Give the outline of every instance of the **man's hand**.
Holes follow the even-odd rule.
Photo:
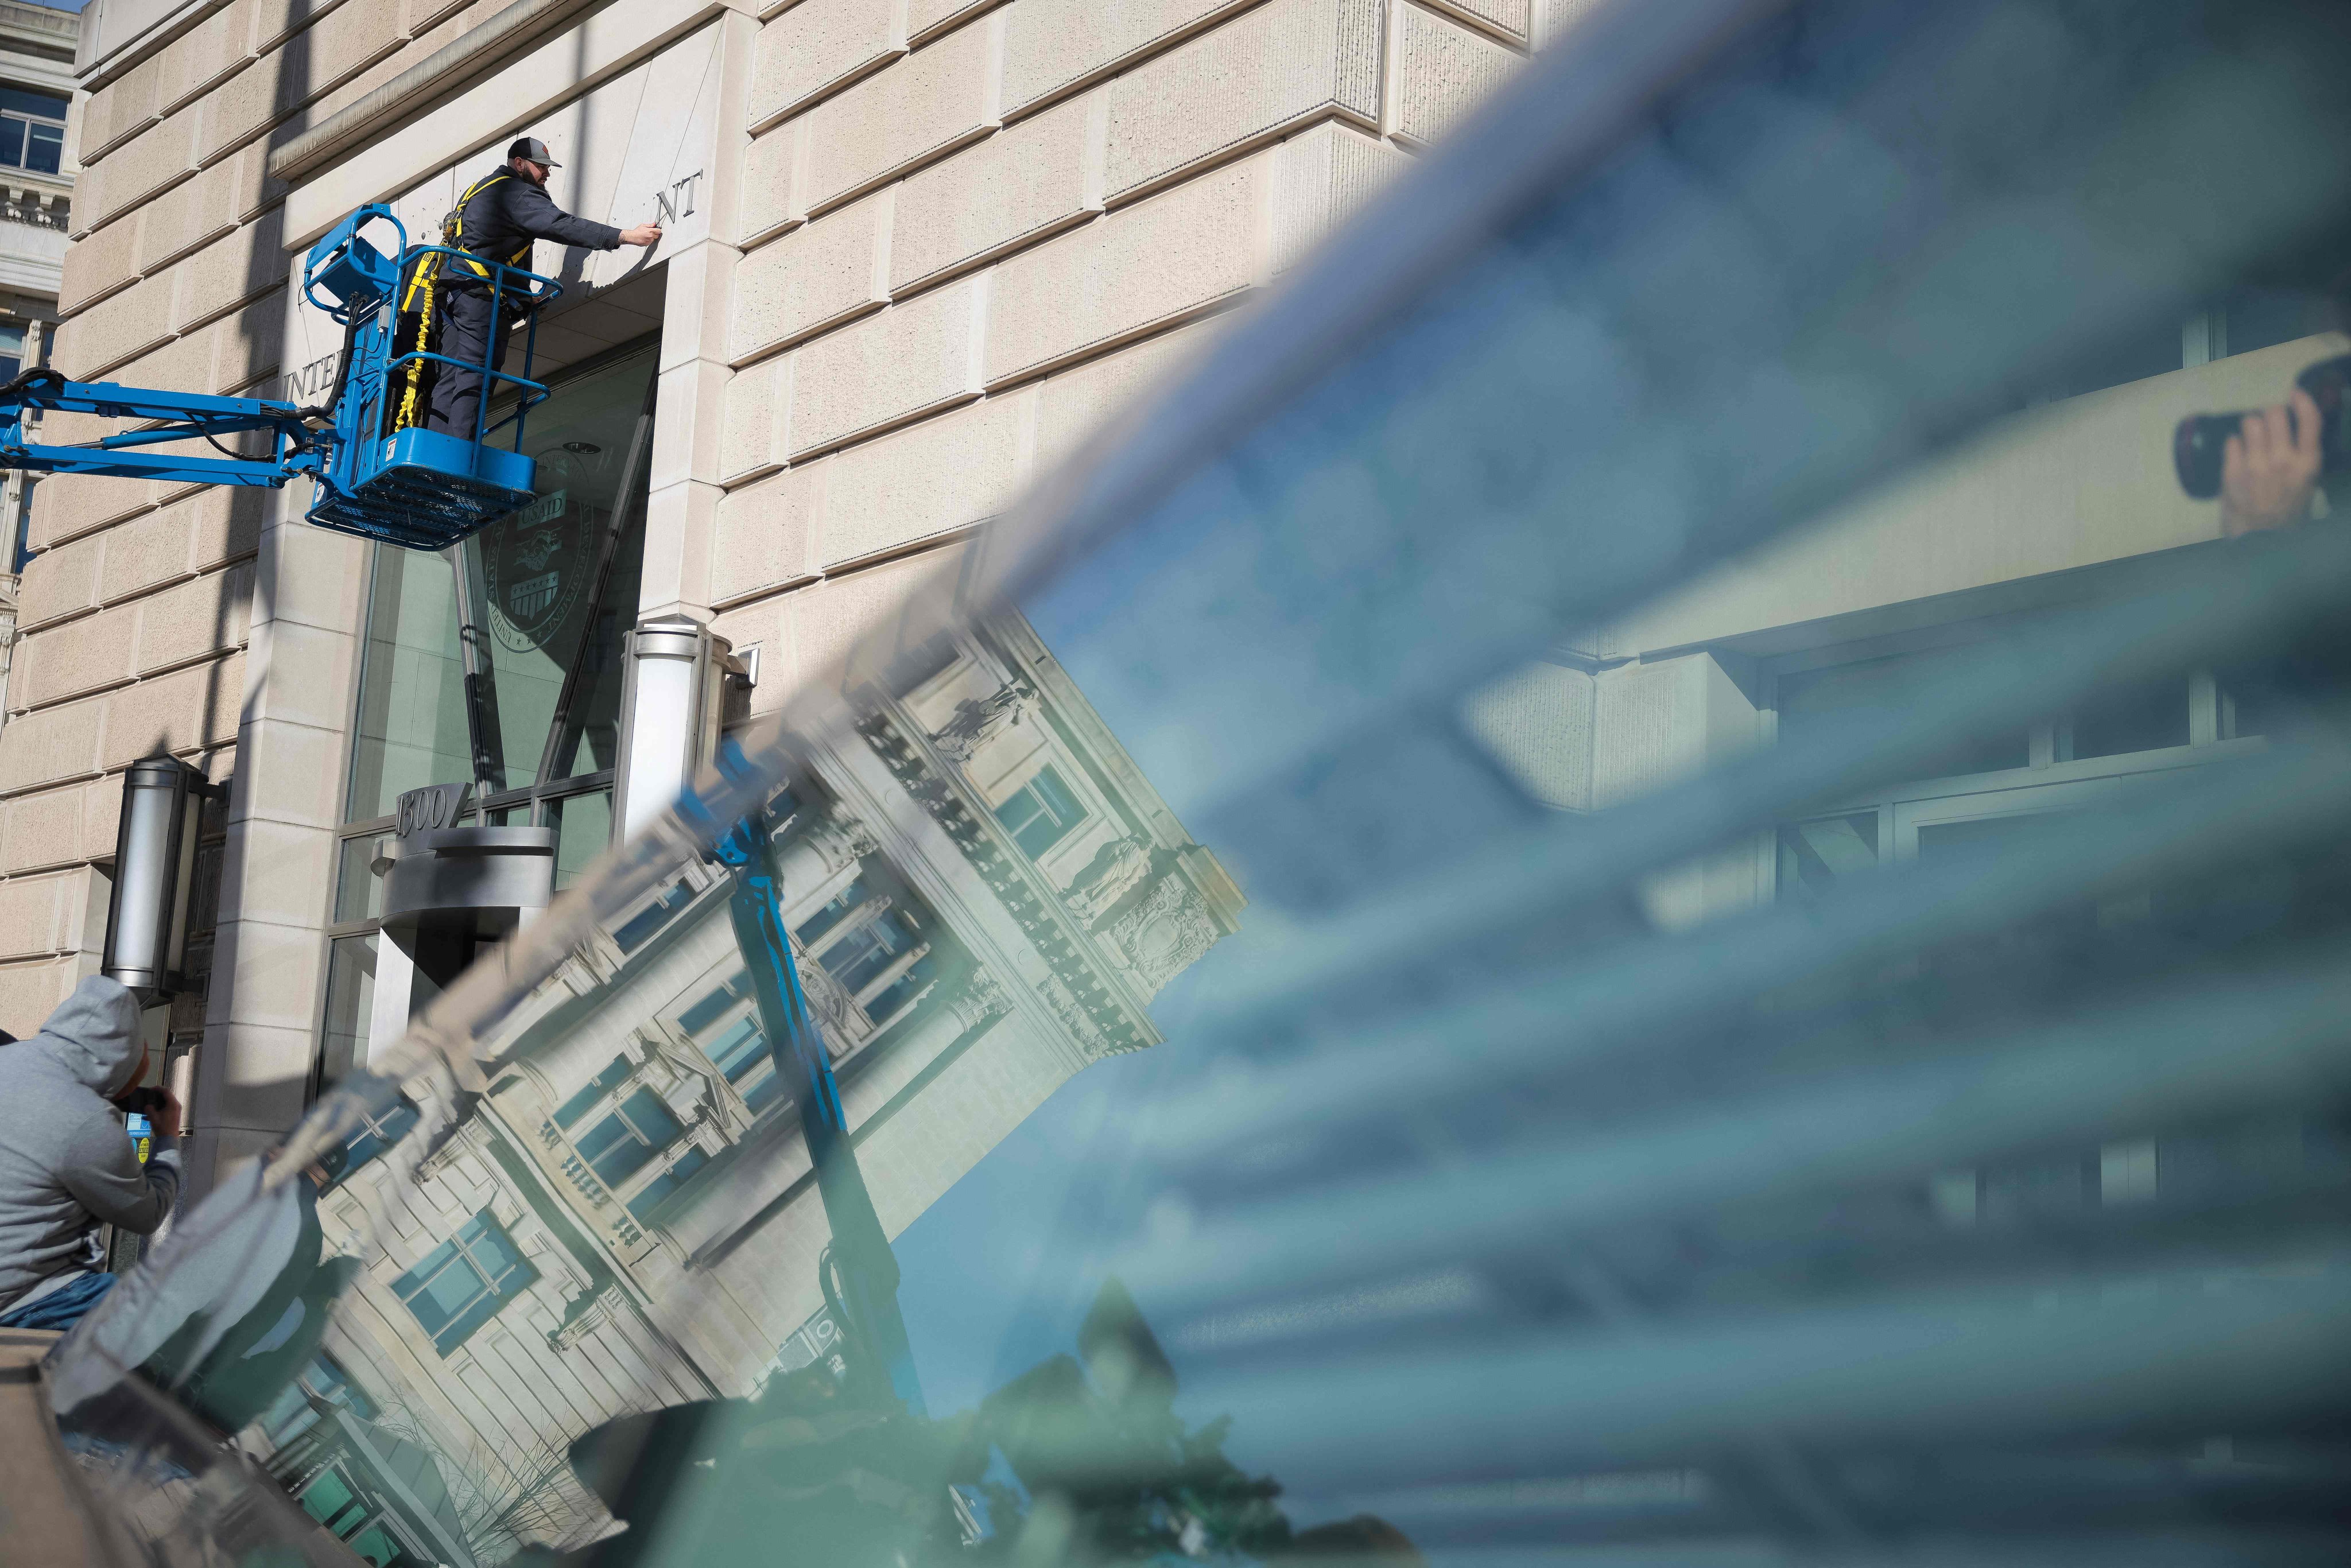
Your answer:
[[[650,246],[658,242],[663,235],[663,229],[656,224],[642,224],[622,230],[619,238],[621,244],[634,246]]]
[[[2224,535],[2231,537],[2295,525],[2306,519],[2322,463],[2319,409],[2308,393],[2297,386],[2288,404],[2255,411],[2245,416],[2240,434],[2230,436],[2223,454],[2221,520]]]

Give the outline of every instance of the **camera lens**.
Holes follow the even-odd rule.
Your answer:
[[[2198,499],[2212,499],[2220,495],[2222,484],[2222,466],[2226,442],[2241,428],[2242,413],[2189,415],[2177,425],[2173,442],[2175,464],[2179,481],[2186,493]]]

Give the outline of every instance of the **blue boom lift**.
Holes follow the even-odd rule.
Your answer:
[[[445,549],[533,499],[536,464],[520,451],[525,414],[548,391],[529,377],[538,308],[560,291],[558,280],[471,256],[495,276],[491,342],[497,336],[497,312],[518,311],[529,321],[520,374],[471,365],[485,380],[474,432],[455,434],[421,428],[401,397],[426,363],[456,367],[460,362],[420,347],[402,352],[396,342],[403,281],[458,253],[446,246],[408,243],[406,231],[385,205],[359,208],[313,247],[305,261],[302,296],[345,329],[334,388],[324,406],[72,382],[50,370],[31,371],[0,389],[0,466],[45,473],[123,476],[274,488],[304,476],[316,486],[307,520],[322,528],[418,549]],[[55,445],[28,442],[25,417],[49,410],[141,423],[88,444]],[[240,455],[221,440],[259,432],[269,434],[267,455]],[[492,393],[503,386],[516,392],[512,411],[491,422]],[[377,223],[389,225],[394,241],[387,252],[360,232]],[[202,439],[218,455],[157,450]],[[510,427],[512,438],[502,447],[489,439]]]
[[[529,321],[520,374],[472,365],[485,378],[475,430],[465,436],[413,425],[414,366],[460,362],[422,348],[398,349],[403,285],[453,247],[408,244],[406,230],[383,204],[360,207],[311,248],[304,265],[303,297],[345,329],[334,387],[324,406],[69,382],[55,371],[36,370],[0,388],[0,468],[277,488],[305,475],[316,485],[307,520],[319,527],[418,550],[446,550],[534,499],[536,462],[520,451],[525,414],[549,390],[530,378],[538,308],[561,290],[558,280],[469,255],[493,275],[494,311],[521,310]],[[797,1100],[833,1241],[820,1267],[821,1286],[838,1322],[864,1354],[855,1375],[870,1397],[895,1397],[918,1415],[925,1408],[895,1293],[899,1272],[859,1168],[830,1061],[791,956],[768,823],[751,817],[713,832],[716,858],[732,874],[731,915],[771,1052]],[[69,412],[145,423],[82,445],[29,444],[24,420],[31,411]],[[221,437],[269,432],[268,456],[243,456],[221,444]],[[492,392],[503,383],[516,392],[512,411],[491,422]],[[396,243],[381,249],[360,231],[374,222],[389,225]],[[154,450],[202,438],[218,455]],[[505,448],[488,439],[512,426]],[[690,792],[681,807],[700,810]]]

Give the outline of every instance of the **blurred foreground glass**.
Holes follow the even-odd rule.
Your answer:
[[[2332,524],[2250,541],[2063,552],[1847,614],[1822,569],[1741,623],[1738,583],[1808,548],[1875,570],[1869,507],[2095,416],[2113,387],[2018,426],[2020,395],[2234,288],[2256,261],[2308,247],[2351,192],[2351,35],[2331,9],[2147,4],[1620,7],[1507,93],[1260,308],[1208,336],[1186,372],[966,551],[879,576],[860,643],[702,784],[708,813],[664,816],[350,1077],[271,1165],[232,1173],[59,1351],[47,1385],[85,1483],[164,1560],[682,1563],[1474,1561],[2147,1563],[2339,1562],[2351,1332],[2344,824],[2341,634],[2351,539]],[[1105,1237],[1056,1231],[966,1281],[973,1306],[1058,1252],[1085,1290],[1068,1343],[994,1369],[964,1409],[876,1394],[877,1344],[798,1101],[711,840],[754,809],[781,883],[776,910],[883,1228],[906,1227],[1070,1076],[1166,1062],[1071,1172],[1118,1219]],[[1899,546],[1966,558],[1971,513],[1924,507]],[[2149,417],[2145,469],[2165,493],[2165,420]],[[2064,463],[2018,459],[2051,492]]]

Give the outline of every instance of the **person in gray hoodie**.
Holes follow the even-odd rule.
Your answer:
[[[64,1329],[78,1320],[114,1283],[99,1255],[97,1228],[105,1222],[141,1235],[153,1234],[169,1213],[180,1188],[180,1157],[165,1126],[158,1126],[154,1151],[142,1167],[123,1124],[108,1105],[137,1082],[146,1062],[137,999],[125,987],[102,976],[84,978],[32,1040],[0,1045],[0,1327]]]

